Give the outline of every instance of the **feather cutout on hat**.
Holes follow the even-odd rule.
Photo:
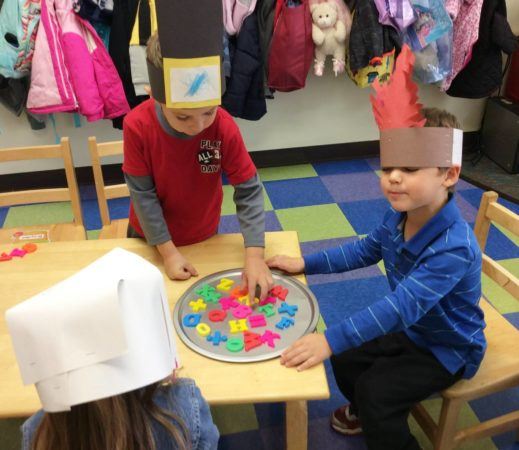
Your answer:
[[[408,45],[404,45],[400,54],[397,59],[395,69],[388,82],[384,84],[380,84],[376,79],[372,85],[376,95],[371,95],[370,100],[372,104],[374,116],[380,131],[391,129],[400,128],[423,127],[426,121],[421,112],[422,104],[418,103],[417,86],[412,79],[413,67],[415,57]]]

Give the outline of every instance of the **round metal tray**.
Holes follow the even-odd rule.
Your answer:
[[[194,312],[189,303],[203,297],[195,292],[207,285],[214,287],[216,292],[224,298],[230,296],[230,292],[217,289],[218,285],[223,278],[235,281],[232,288],[240,286],[242,269],[232,269],[215,273],[199,280],[182,295],[175,305],[173,316],[174,325],[179,336],[186,345],[195,351],[210,358],[228,362],[255,362],[274,358],[278,356],[295,341],[304,335],[314,331],[319,317],[319,308],[315,297],[308,287],[294,278],[275,271],[272,272],[275,286],[280,286],[289,290],[285,302],[277,298],[273,307],[275,314],[269,317],[265,317],[266,326],[252,327],[247,316],[246,321],[248,331],[262,335],[268,330],[279,335],[280,339],[275,339],[273,349],[266,342],[255,348],[234,353],[227,349],[226,342],[221,342],[216,345],[206,337],[213,338],[216,331],[230,339],[232,338],[244,340],[244,332],[230,333],[229,320],[239,320],[231,314],[234,308],[228,308],[225,320],[221,322],[212,322],[208,316],[210,311],[223,309],[220,302],[211,303],[207,302],[205,311]],[[210,333],[208,337],[201,336],[195,327],[184,324],[184,317],[190,314],[201,314],[200,323],[205,323],[211,328]],[[297,306],[297,310],[292,317],[286,312],[278,312],[283,303]],[[294,319],[294,324],[281,329],[276,326],[285,317]],[[251,315],[263,314],[258,309],[259,305],[255,304]]]

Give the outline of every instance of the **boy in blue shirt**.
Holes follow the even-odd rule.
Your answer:
[[[382,87],[376,86],[377,96],[372,102],[381,133],[381,187],[392,208],[385,216],[382,224],[364,239],[302,258],[276,256],[268,261],[269,266],[293,273],[304,271],[309,274],[342,272],[372,265],[383,259],[392,292],[364,309],[329,327],[324,334],[311,334],[300,339],[282,354],[280,363],[303,371],[330,357],[338,387],[350,403],[334,412],[331,419],[333,429],[345,435],[364,434],[369,450],[405,449],[414,450],[421,448],[409,430],[407,419],[413,405],[450,386],[461,378],[470,378],[476,373],[486,348],[483,313],[479,306],[481,291],[481,253],[471,229],[461,216],[451,192],[459,177],[461,161],[461,131],[454,116],[436,109],[422,110],[416,102],[416,87],[411,82],[413,54],[404,46],[390,83]]]

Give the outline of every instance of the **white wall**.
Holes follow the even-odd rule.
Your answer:
[[[307,85],[304,89],[289,93],[275,93],[275,99],[267,101],[268,112],[260,121],[254,122],[238,120],[243,136],[250,151],[255,151],[373,140],[378,139],[378,131],[374,122],[369,101],[370,89],[358,89],[345,75],[337,79],[331,73],[331,61],[327,61],[326,76],[321,79],[309,74]],[[122,133],[112,128],[111,121],[88,123],[82,118],[82,128],[74,128],[72,116],[64,114],[56,114],[57,130],[59,136],[70,136],[76,166],[88,166],[90,162],[87,146],[87,136],[94,135],[101,141],[117,140],[122,138]],[[420,86],[420,100],[424,105],[445,108],[458,116],[465,131],[474,131],[479,129],[485,101],[453,98],[441,93],[437,88],[430,86]],[[32,132],[24,116],[17,118],[0,105],[0,148],[30,145],[51,144],[55,142],[55,134],[50,122],[45,130]],[[42,170],[59,167],[54,161],[1,164],[0,174]],[[509,20],[515,33],[519,35],[519,0],[507,0]]]

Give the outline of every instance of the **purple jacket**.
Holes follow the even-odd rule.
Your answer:
[[[89,22],[74,13],[72,0],[41,0],[41,21],[36,38],[31,77],[31,84],[27,104],[28,110],[33,113],[73,112],[78,111],[90,121],[113,118],[126,114],[129,110],[120,78],[102,42]]]

